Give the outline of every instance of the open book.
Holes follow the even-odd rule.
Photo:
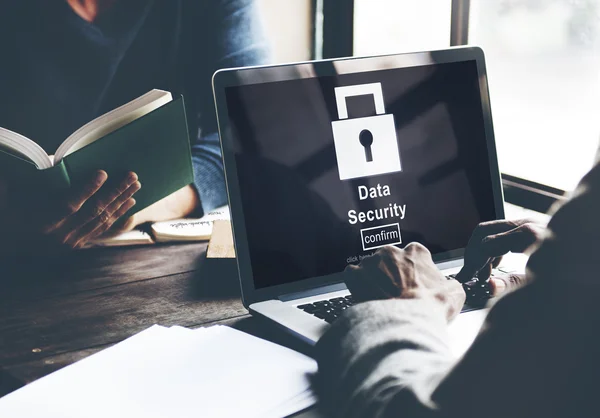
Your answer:
[[[101,169],[106,171],[111,179],[117,180],[130,171],[135,171],[144,187],[135,196],[137,203],[130,214],[138,211],[189,184],[193,181],[190,146],[183,97],[173,100],[171,93],[160,90],[153,90],[140,97],[95,119],[78,129],[61,144],[53,155],[49,155],[34,140],[0,127],[0,175],[8,178],[9,183],[23,183],[34,186],[38,190],[68,189],[72,183],[80,183],[89,180],[95,171]]]

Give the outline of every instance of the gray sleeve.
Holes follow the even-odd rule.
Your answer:
[[[319,373],[316,383],[321,405],[332,417],[431,417],[492,418],[559,417],[572,416],[574,405],[578,405],[577,416],[596,416],[595,395],[599,361],[596,354],[600,349],[600,339],[596,337],[598,310],[596,292],[582,292],[574,286],[556,286],[548,279],[533,282],[499,300],[491,310],[477,339],[459,362],[452,358],[447,343],[447,328],[443,314],[434,303],[421,300],[395,300],[372,302],[354,307],[331,328],[317,345]]]
[[[447,332],[444,316],[434,301],[400,299],[365,303],[352,308],[335,323],[315,348],[320,369],[317,388],[321,403],[331,416],[350,417],[459,417],[463,418],[598,417],[597,401],[600,342],[600,307],[598,303],[600,259],[598,255],[600,199],[600,163],[583,180],[571,199],[555,213],[549,224],[548,235],[531,257],[527,265],[529,284],[499,299],[489,312],[479,336],[460,361],[455,363],[447,346]]]
[[[336,322],[315,347],[319,364],[319,376],[316,382],[323,407],[331,416],[348,417],[379,417],[396,416],[394,405],[401,402],[403,415],[416,418],[433,416],[436,406],[430,401],[430,394],[446,374],[454,362],[448,343],[447,327],[444,312],[435,302],[427,300],[388,300],[363,303],[352,308]]]

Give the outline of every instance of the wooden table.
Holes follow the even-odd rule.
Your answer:
[[[167,326],[178,325],[195,328],[215,324],[226,324],[310,355],[310,347],[255,318],[251,318],[241,302],[236,266],[234,259],[205,259],[206,243],[138,247],[89,249],[57,257],[24,259],[14,266],[0,265],[0,396],[129,337],[154,324]]]

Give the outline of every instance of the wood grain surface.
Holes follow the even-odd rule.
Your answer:
[[[241,302],[235,259],[206,259],[206,243],[161,245],[143,247],[90,249],[54,257],[0,261],[0,396],[121,341],[154,324],[167,326],[180,325],[194,328],[216,324],[229,325],[258,336],[309,354],[310,348],[282,331],[250,316]]]

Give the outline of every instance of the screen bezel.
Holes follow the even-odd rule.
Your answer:
[[[384,55],[368,57],[353,57],[286,64],[225,69],[217,71],[213,76],[213,90],[222,152],[234,243],[243,303],[246,308],[253,303],[276,298],[282,295],[298,292],[343,281],[342,272],[259,289],[255,287],[242,203],[235,159],[225,91],[228,87],[323,76],[334,76],[345,73],[374,71],[389,67],[391,61],[395,65],[391,68],[400,68],[465,61],[475,61],[477,66],[479,85],[486,137],[496,219],[504,219],[503,194],[495,144],[484,53],[479,47],[469,46],[433,51]],[[434,262],[442,262],[462,258],[465,248],[434,255]],[[345,67],[350,69],[340,71]]]

